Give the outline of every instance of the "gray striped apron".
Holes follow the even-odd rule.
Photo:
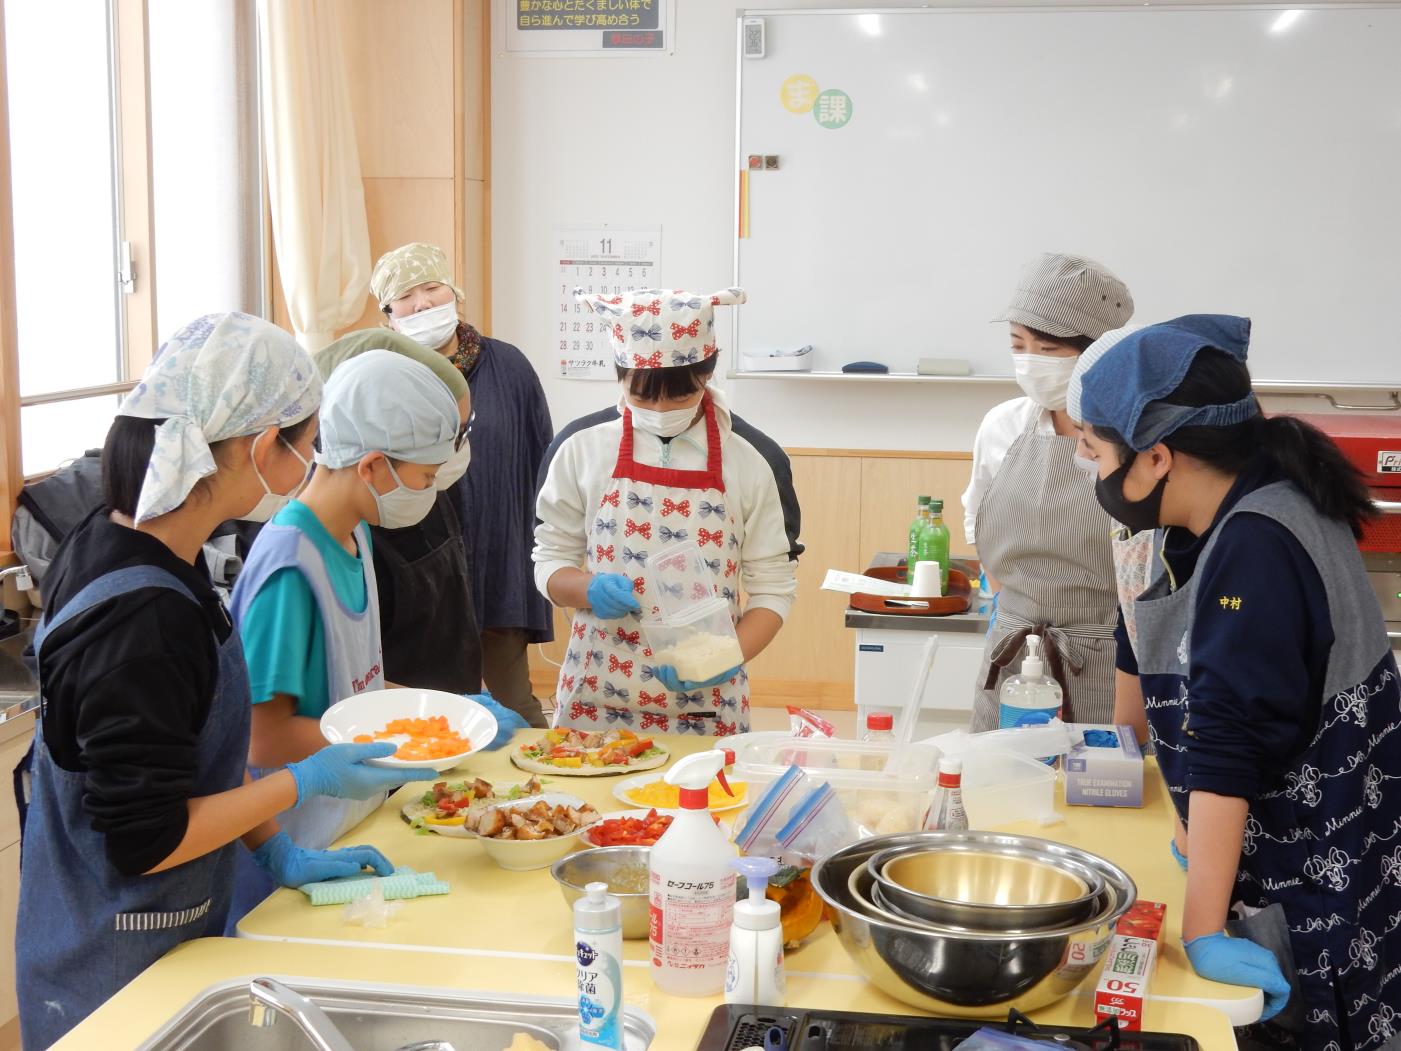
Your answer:
[[[1000,684],[1019,669],[1026,634],[1041,634],[1045,640],[1048,673],[1056,677],[1065,693],[1063,717],[1068,721],[1099,723],[1112,722],[1117,610],[1116,580],[1110,541],[1112,522],[1095,498],[1092,478],[1073,464],[1075,439],[1039,433],[1035,417],[1010,448],[979,507],[975,528],[977,551],[988,575],[1001,585],[996,618],[990,630],[975,692],[970,730],[978,732],[997,728]]]

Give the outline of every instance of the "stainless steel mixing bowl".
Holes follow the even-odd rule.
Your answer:
[[[610,893],[620,900],[622,936],[626,939],[646,939],[649,933],[649,904],[648,881],[650,848],[637,846],[616,846],[582,850],[555,861],[550,871],[559,885],[565,901],[572,907],[574,902],[584,896],[586,884],[597,881],[608,883]]]
[[[1103,887],[1103,877],[1091,867],[1063,858],[1051,859],[1033,849],[952,841],[932,849],[883,851],[869,859],[868,866],[886,901],[901,913],[935,924],[996,931],[1045,929],[1090,918]]]
[[[831,910],[838,939],[861,973],[889,995],[925,1011],[973,1017],[1003,1017],[1010,1008],[1029,1012],[1061,998],[1081,984],[1101,958],[1115,922],[1135,900],[1137,891],[1132,879],[1119,867],[1085,851],[1039,839],[987,832],[920,833],[876,837],[852,844],[818,861],[811,873],[812,884]],[[1050,931],[1010,933],[931,928],[885,916],[851,898],[850,876],[879,851],[894,847],[920,848],[955,842],[1027,847],[1049,857],[1088,865],[1104,878],[1103,906],[1091,920]]]

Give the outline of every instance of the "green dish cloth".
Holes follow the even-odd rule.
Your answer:
[[[433,873],[418,873],[408,867],[399,867],[388,878],[369,875],[345,877],[302,885],[298,889],[307,895],[313,906],[344,904],[370,896],[374,883],[379,882],[384,900],[412,899],[421,896],[449,893],[449,885],[437,879]]]

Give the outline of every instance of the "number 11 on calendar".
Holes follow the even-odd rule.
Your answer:
[[[587,293],[621,295],[639,288],[656,287],[659,280],[661,236],[660,227],[616,228],[601,224],[557,227],[554,234],[554,266],[555,334],[560,376],[568,379],[616,381],[612,347],[605,329],[592,312],[574,299],[576,287]]]

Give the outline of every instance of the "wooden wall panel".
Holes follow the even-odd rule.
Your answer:
[[[972,554],[964,539],[961,495],[968,483],[971,465],[970,459],[880,458],[863,459],[860,550],[863,560],[878,551],[904,551],[918,495],[927,494],[944,500],[944,519],[951,536],[951,552],[955,555]],[[864,565],[843,568],[861,569]]]
[[[426,241],[439,244],[452,257],[454,217],[453,180],[449,178],[365,178],[364,187],[372,263],[384,253],[409,241]],[[354,328],[379,327],[383,317],[372,297],[367,296],[365,310]]]
[[[858,565],[861,561],[860,540],[861,505],[852,498],[862,487],[862,460],[853,456],[818,457],[794,456],[792,460],[794,483],[802,511],[801,538],[807,549],[798,566],[799,597],[783,629],[768,649],[750,664],[752,705],[769,704],[765,685],[771,680],[801,680],[850,684],[854,678],[849,646],[833,645],[841,626],[844,597],[819,589],[827,568]]]
[[[362,175],[369,178],[452,178],[454,174],[454,0],[340,0],[343,42],[355,120]],[[451,234],[450,226],[439,235],[449,243]]]

